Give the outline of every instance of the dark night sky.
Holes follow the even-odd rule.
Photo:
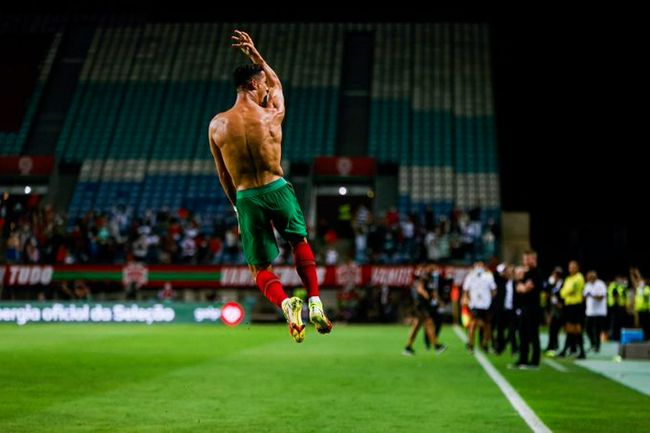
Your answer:
[[[330,4],[316,9],[263,6],[234,10],[205,11],[205,7],[187,1],[168,10],[158,2],[138,6],[154,19],[198,21],[213,19],[225,21],[415,21],[487,21],[491,26],[497,132],[500,151],[503,209],[509,211],[530,211],[533,247],[539,250],[543,267],[549,267],[576,258],[607,273],[635,263],[647,269],[650,255],[644,252],[650,243],[650,231],[641,208],[647,201],[642,187],[650,183],[650,172],[640,150],[644,136],[638,134],[642,110],[633,103],[641,96],[640,63],[647,51],[640,47],[642,24],[634,21],[635,13],[630,11],[555,8],[550,5],[538,10],[475,8],[471,9],[422,6],[401,8],[367,8],[353,12]],[[82,7],[112,11],[125,9],[108,1],[101,5],[85,3]],[[36,11],[80,10],[79,6],[57,6],[50,2]]]
[[[639,36],[632,25],[624,30],[617,23],[615,15],[607,20],[582,14],[574,14],[561,19],[536,16],[529,21],[492,19],[497,124],[502,164],[502,197],[504,210],[528,210],[531,214],[533,246],[542,252],[542,262],[549,266],[575,257],[588,266],[610,272],[621,270],[629,264],[648,265],[650,238],[640,207],[644,200],[642,189],[647,163],[641,158],[639,138],[634,134],[642,113],[629,102],[630,96],[640,92],[639,51],[635,52],[635,42]]]

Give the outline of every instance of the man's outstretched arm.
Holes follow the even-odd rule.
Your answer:
[[[278,76],[272,68],[266,62],[256,48],[250,36],[245,32],[234,30],[234,35],[230,38],[236,42],[231,45],[234,47],[240,48],[244,54],[246,54],[253,63],[261,66],[266,74],[267,80],[269,87],[269,107],[275,108],[284,114],[284,99],[282,89],[282,85]]]

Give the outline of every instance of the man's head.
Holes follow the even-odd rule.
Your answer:
[[[596,271],[590,270],[592,271],[587,272],[586,276],[586,280],[591,283],[595,282],[597,279],[597,275]]]
[[[526,272],[526,267],[524,266],[516,266],[514,270],[514,278],[516,281],[520,281],[523,280],[524,277]]]
[[[266,80],[266,75],[261,66],[254,64],[248,64],[240,66],[235,69],[233,74],[234,84],[237,91],[252,92],[256,98],[258,103],[263,106],[265,105],[268,92],[268,86]]]
[[[578,273],[579,271],[579,266],[577,262],[578,261],[572,260],[574,261],[570,261],[568,266],[569,272],[570,275],[574,275]]]
[[[427,270],[430,274],[431,273],[439,272],[439,268],[437,264],[433,263],[430,263],[428,266]]]
[[[537,266],[537,254],[535,251],[531,250],[526,250],[523,254],[523,265],[529,268],[536,268]]]

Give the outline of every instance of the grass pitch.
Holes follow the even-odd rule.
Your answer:
[[[293,343],[284,325],[242,325],[234,329],[205,325],[29,325],[0,325],[0,433],[27,432],[307,432],[522,432],[530,430],[492,381],[449,328],[443,328],[442,340],[451,347],[440,357],[424,350],[419,337],[414,358],[400,355],[408,330],[405,326],[336,326],[331,336],[320,336],[310,327],[304,344]],[[539,371],[510,371],[506,367],[510,357],[489,358],[551,430],[561,432],[622,432],[648,430],[650,398],[564,361],[570,372],[562,374],[544,365]]]

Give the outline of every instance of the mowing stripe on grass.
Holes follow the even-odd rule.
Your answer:
[[[498,371],[497,371],[484,354],[479,351],[475,351],[475,357],[491,379],[495,382],[514,408],[529,426],[534,433],[550,433],[551,431],[534,412],[517,392]],[[467,342],[467,338],[465,334],[458,325],[454,325],[454,331],[461,341]]]
[[[559,363],[553,360],[544,358],[546,359],[541,360],[547,365],[559,372],[565,373],[569,371],[566,367]]]

